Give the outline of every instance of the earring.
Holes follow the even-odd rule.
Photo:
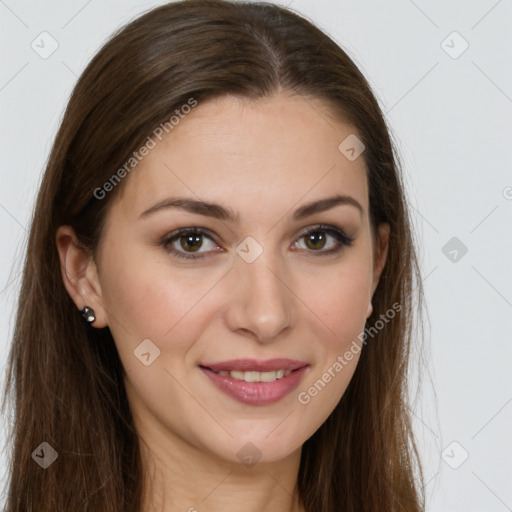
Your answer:
[[[93,309],[87,306],[84,306],[80,311],[83,318],[90,324],[94,322],[96,318]]]

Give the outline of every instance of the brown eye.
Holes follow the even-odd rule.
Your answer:
[[[307,231],[303,232],[299,239],[294,245],[296,248],[303,249],[305,248],[307,252],[313,253],[314,256],[318,256],[327,255],[339,252],[346,246],[348,247],[352,245],[354,238],[347,236],[344,231],[334,226],[324,225],[319,225]],[[299,246],[301,241],[304,241],[304,247]]]
[[[186,234],[188,235],[183,235],[179,237],[181,247],[186,251],[190,250],[194,252],[200,248],[202,244],[202,235],[194,234]]]
[[[325,245],[326,239],[325,233],[317,232],[311,232],[304,237],[307,245],[310,249],[316,250],[323,249]]]
[[[160,245],[162,245],[166,251],[177,257],[187,259],[197,259],[206,256],[211,252],[215,252],[218,246],[214,241],[211,235],[207,233],[201,228],[182,228],[169,234],[161,240]]]

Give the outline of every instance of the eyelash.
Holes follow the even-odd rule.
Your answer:
[[[327,256],[339,252],[345,246],[350,247],[355,239],[348,236],[341,230],[333,226],[327,225],[317,225],[302,232],[297,240],[302,239],[307,236],[314,233],[323,233],[334,237],[338,242],[337,246],[327,250],[309,251],[315,256]],[[215,241],[208,231],[197,227],[192,227],[188,228],[182,228],[166,235],[159,244],[168,252],[179,258],[191,260],[194,260],[206,257],[209,252],[201,253],[197,255],[193,255],[193,253],[185,253],[169,247],[172,242],[179,239],[184,236],[189,234],[204,235],[215,243]]]

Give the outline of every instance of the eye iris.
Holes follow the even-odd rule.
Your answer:
[[[200,248],[201,244],[201,235],[195,234],[189,234],[182,236],[180,239],[182,248],[186,250],[191,250],[195,252],[196,250]]]
[[[321,249],[325,244],[325,234],[318,232],[313,232],[315,233],[311,233],[306,236],[306,243],[310,248],[315,249]],[[320,246],[314,245],[320,242]]]

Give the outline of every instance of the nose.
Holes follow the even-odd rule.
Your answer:
[[[290,274],[283,263],[277,261],[264,251],[254,262],[248,263],[238,256],[235,257],[234,267],[230,273],[230,297],[226,315],[226,320],[230,329],[243,335],[252,337],[260,343],[268,343],[272,341],[282,333],[294,325],[296,318],[296,299],[290,287]]]

